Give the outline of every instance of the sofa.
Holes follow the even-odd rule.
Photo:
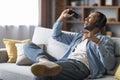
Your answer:
[[[30,67],[30,65],[18,65],[15,63],[10,63],[6,62],[8,61],[8,56],[6,48],[2,48],[4,49],[0,49],[0,80],[33,80],[34,76],[31,72]],[[36,27],[34,31],[33,37],[31,41],[39,46],[39,45],[43,44],[41,45],[44,45],[44,50],[46,51],[50,54],[58,59],[60,59],[64,54],[64,53],[68,47],[68,46],[55,40],[51,38],[51,35],[52,29],[40,27]],[[113,77],[116,70],[120,62],[119,63],[120,59],[120,38],[111,37],[115,43],[116,44],[115,49],[116,55],[115,53],[116,57],[116,61],[117,59],[115,69],[111,70],[113,71],[108,71],[108,75],[107,73],[103,78],[97,79],[90,79],[93,80],[118,80]],[[68,34],[71,33],[75,34],[73,33],[75,32],[72,32],[62,31]],[[86,80],[88,80],[87,78]]]

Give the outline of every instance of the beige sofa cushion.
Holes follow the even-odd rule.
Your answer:
[[[17,49],[17,57],[16,64],[19,65],[29,65],[33,64],[33,60],[32,62],[25,54],[24,49],[24,45],[27,43],[19,43],[15,44],[15,45]]]

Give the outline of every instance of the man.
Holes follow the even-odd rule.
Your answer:
[[[31,66],[31,70],[34,75],[37,76],[36,80],[82,80],[88,77],[91,78],[99,78],[103,76],[106,72],[107,70],[111,70],[114,66],[115,64],[114,49],[114,45],[113,41],[109,38],[105,36],[100,33],[102,28],[105,26],[107,20],[105,15],[99,12],[93,12],[86,18],[85,19],[84,25],[84,29],[86,29],[86,32],[79,33],[73,34],[66,34],[62,32],[62,25],[64,20],[73,16],[75,14],[68,14],[69,10],[70,9],[67,9],[63,11],[60,16],[56,22],[53,27],[53,32],[52,37],[58,41],[62,42],[68,45],[69,45],[69,47],[62,59],[58,60],[57,60],[49,54],[42,52],[42,50],[34,44],[32,43],[25,45],[25,52],[28,57],[34,61],[38,60],[38,63],[36,63]]]

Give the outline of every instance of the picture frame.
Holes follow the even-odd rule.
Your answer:
[[[110,6],[114,5],[113,4],[113,0],[105,0],[105,5]]]

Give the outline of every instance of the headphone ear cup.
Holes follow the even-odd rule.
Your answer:
[[[103,22],[105,18],[104,16],[100,22],[99,20],[96,24],[96,27],[102,27],[103,26]]]
[[[102,25],[103,20],[100,21],[96,23],[96,27],[101,27]]]
[[[100,25],[98,21],[96,24],[96,27],[99,27]]]

